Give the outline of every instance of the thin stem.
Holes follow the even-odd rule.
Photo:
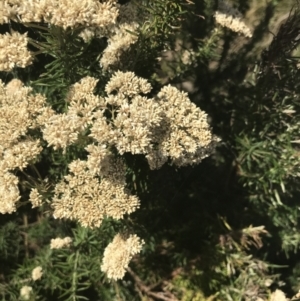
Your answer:
[[[28,41],[28,43],[39,49],[41,50],[39,51],[44,51],[42,50],[47,48],[43,45],[37,42],[32,39],[29,38]]]
[[[29,258],[28,243],[28,234],[25,232],[23,232],[24,236],[24,240],[25,256],[27,258]],[[28,218],[26,214],[23,214],[23,224],[25,229],[28,228]]]
[[[44,51],[40,50],[32,53],[34,54],[32,55],[36,56],[42,53],[44,53]]]
[[[38,170],[35,166],[36,165],[30,165],[31,168],[35,171],[38,176],[41,181],[42,179],[42,177]]]
[[[33,186],[35,184],[35,180],[32,178],[34,177],[32,177],[26,173],[22,170],[18,170],[28,179],[28,182],[27,183],[31,186]],[[25,183],[25,181],[22,182]]]
[[[48,32],[49,32],[49,31],[48,27],[38,25],[31,23],[23,23],[24,26],[38,29],[44,30]]]
[[[118,301],[122,301],[122,299],[121,299],[118,285],[114,280],[113,284],[115,288],[117,296]]]
[[[76,301],[76,297],[77,281],[77,271],[79,255],[79,250],[76,251],[76,252],[74,264],[72,278],[72,295],[73,301]]]

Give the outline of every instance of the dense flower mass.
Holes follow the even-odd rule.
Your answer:
[[[147,156],[149,163],[152,168],[158,168],[162,165],[158,165],[154,162],[162,162],[170,158],[171,162],[178,166],[184,166],[198,163],[213,152],[219,138],[213,136],[211,132],[210,127],[207,121],[207,114],[199,109],[196,105],[189,100],[187,93],[180,91],[176,88],[169,85],[162,88],[155,99],[164,113],[163,118],[163,122],[159,128],[154,132],[153,140],[154,146]]]
[[[20,21],[24,23],[29,22],[45,22],[53,25],[62,27],[65,29],[69,27],[73,28],[80,26],[94,26],[103,27],[115,23],[118,13],[118,6],[116,0],[99,1],[95,0],[84,0],[80,1],[64,0],[37,0],[25,1],[19,0],[15,1],[9,0],[5,0],[0,3],[0,24],[7,23],[9,19],[16,21]]]
[[[198,163],[213,151],[218,140],[211,132],[207,120],[207,115],[191,102],[186,94],[171,86],[163,87],[155,98],[148,98],[144,96],[151,91],[151,85],[144,79],[138,77],[132,72],[124,72],[118,71],[111,78],[105,88],[107,95],[105,99],[92,94],[98,80],[88,77],[84,78],[72,87],[67,98],[70,104],[68,113],[54,115],[46,122],[43,130],[44,138],[48,143],[56,148],[64,148],[76,142],[79,134],[90,124],[90,136],[95,140],[95,144],[91,144],[85,149],[89,152],[88,159],[89,172],[97,173],[103,160],[109,152],[110,147],[115,147],[121,155],[127,152],[134,154],[145,154],[152,169],[160,168],[169,158],[173,164],[180,166]],[[111,111],[108,119],[106,111]]]
[[[28,51],[27,46],[28,41],[26,32],[24,35],[17,32],[13,32],[12,34],[8,34],[0,35],[0,71],[11,71],[15,67],[20,67],[24,68],[32,63],[33,59],[32,54]]]
[[[0,203],[0,213],[4,214],[7,213],[11,213],[15,211],[16,211],[16,203],[19,201],[20,197],[18,185],[18,179],[16,176],[9,172],[0,172],[0,193],[2,197],[1,196]]]
[[[106,99],[107,103],[115,107],[115,115],[111,123],[113,125],[110,129],[111,142],[118,149],[119,153],[130,152],[134,154],[145,154],[151,169],[159,169],[169,158],[173,164],[180,166],[198,163],[204,158],[211,154],[215,147],[218,140],[211,132],[210,128],[207,122],[207,115],[188,99],[188,95],[174,87],[170,86],[163,87],[156,97],[152,99],[139,95],[150,93],[151,87],[147,81],[137,77],[131,72],[116,72],[106,86],[105,90],[109,94]],[[97,122],[97,130],[92,127],[91,132],[92,137],[101,143],[102,132],[107,131],[107,129],[101,131]]]
[[[55,150],[62,149],[65,155],[69,146],[79,143],[86,150],[86,159],[74,159],[68,166],[70,171],[55,186],[51,203],[54,218],[65,218],[77,221],[84,227],[94,228],[100,226],[104,218],[108,217],[118,220],[137,210],[141,202],[126,186],[126,166],[121,156],[126,153],[145,155],[151,169],[158,169],[168,161],[179,166],[197,163],[214,151],[217,140],[211,133],[206,114],[189,101],[187,94],[171,86],[164,87],[156,96],[147,97],[152,88],[149,82],[131,72],[118,71],[113,74],[105,87],[106,95],[98,96],[94,92],[99,80],[88,75],[72,86],[65,98],[67,109],[62,113],[56,113],[47,103],[45,97],[40,94],[33,95],[31,88],[25,87],[21,81],[13,80],[5,86],[0,80],[0,192],[3,196],[0,201],[0,213],[13,213],[21,197],[19,191],[19,179],[14,173],[17,169],[24,171],[30,163],[33,163],[42,151],[43,140]],[[115,69],[122,70],[122,61],[125,51],[138,41],[138,30],[142,18],[131,5],[119,6],[116,0],[99,1],[95,0],[72,1],[68,0],[34,0],[27,2],[15,0],[5,0],[0,3],[0,24],[11,21],[24,23],[33,22],[41,22],[48,23],[49,32],[57,26],[66,29],[79,29],[79,35],[86,42],[95,37],[108,37],[108,45],[103,51],[100,61],[102,68],[111,71]],[[108,278],[117,280],[123,277],[132,257],[141,251],[144,242],[135,235],[118,234],[105,250],[101,270],[107,273]],[[27,36],[16,33],[0,36],[0,70],[10,71],[15,67],[24,67],[33,62],[32,56],[27,49]],[[43,205],[43,197],[38,188],[33,186],[29,194],[29,200],[33,208]],[[72,241],[70,237],[51,239],[50,249],[69,248]],[[40,280],[43,273],[41,267],[36,267],[32,272],[32,281]],[[22,299],[29,299],[32,292],[32,287],[23,287],[21,293]],[[182,58],[183,63],[189,64],[191,58],[190,54],[186,53]],[[37,139],[32,132],[42,136]]]
[[[98,80],[87,76],[71,87],[66,99],[69,106],[64,114],[55,114],[45,103],[45,98],[38,94],[34,96],[30,94],[31,89],[23,86],[21,82],[14,80],[6,86],[1,85],[0,129],[1,145],[0,161],[2,182],[0,189],[6,197],[2,204],[0,213],[12,213],[15,209],[15,205],[20,198],[17,185],[17,178],[9,172],[17,168],[23,169],[38,156],[42,149],[39,141],[26,136],[28,129],[41,128],[45,140],[56,149],[64,149],[77,142],[79,136],[88,126],[90,130],[90,143],[85,148],[88,153],[87,160],[76,160],[69,164],[70,174],[56,185],[52,203],[55,218],[67,218],[79,221],[84,227],[99,227],[105,216],[120,219],[136,210],[139,206],[139,200],[126,189],[125,170],[124,164],[111,150],[116,149],[119,154],[129,153],[145,155],[151,169],[158,169],[167,161],[179,166],[198,163],[213,151],[218,139],[212,135],[207,120],[207,115],[188,99],[188,95],[171,86],[166,86],[153,98],[145,97],[151,90],[151,85],[144,79],[137,77],[133,72],[115,72],[105,87],[107,98],[100,97],[93,94]],[[42,205],[42,198],[37,189],[31,189],[30,200],[34,208]]]
[[[128,237],[124,237],[124,235],[118,234],[114,237],[112,242],[107,246],[104,252],[103,262],[101,266],[101,270],[106,273],[108,278],[116,280],[124,278],[125,273],[130,261],[134,255],[140,252],[144,243],[137,235],[131,235]]]
[[[144,154],[148,160],[151,169],[158,169],[169,159],[171,163],[180,166],[197,163],[213,152],[218,139],[212,135],[207,120],[207,115],[188,99],[188,95],[171,86],[164,87],[155,98],[148,98],[144,96],[151,91],[151,85],[144,79],[138,77],[132,72],[119,72],[115,73],[105,87],[107,94],[106,99],[92,95],[94,90],[97,80],[90,77],[83,78],[80,82],[72,86],[68,95],[69,109],[64,115],[55,115],[46,123],[43,131],[44,139],[57,148],[64,148],[69,145],[76,142],[78,136],[84,129],[86,125],[90,125],[90,136],[94,141],[85,148],[88,153],[87,160],[76,160],[69,164],[70,174],[65,176],[63,180],[56,185],[53,201],[54,214],[55,218],[66,218],[76,220],[86,227],[99,227],[105,216],[120,219],[136,210],[139,206],[139,201],[137,197],[130,194],[126,188],[125,171],[124,163],[113,154],[112,148],[116,149],[119,154],[129,153],[136,154]],[[52,121],[61,120],[56,124]]]
[[[3,196],[0,201],[0,213],[13,213],[16,209],[16,204],[20,198],[18,186],[18,178],[12,172],[17,169],[23,170],[31,162],[35,160],[42,150],[39,139],[34,139],[28,134],[28,130],[38,128],[48,117],[51,110],[46,104],[46,99],[40,94],[35,95],[31,94],[32,89],[23,85],[21,81],[14,79],[5,86],[1,80],[0,83],[0,172],[0,192]]]
[[[75,115],[65,114],[57,114],[50,117],[49,119],[45,124],[43,131],[43,136],[46,141],[48,141],[48,146],[54,146],[54,149],[61,148],[65,148],[69,145],[73,143],[77,140],[79,131],[82,129],[81,118]]]
[[[299,41],[300,6],[292,10],[268,49],[263,52],[254,71],[251,67],[263,34],[276,1],[257,6],[258,1],[128,0],[0,0],[0,24],[6,33],[0,35],[0,193],[0,214],[12,214],[2,217],[0,228],[0,296],[6,300],[95,300],[203,300],[290,301],[278,288],[286,278],[290,290],[296,289],[298,277],[298,262],[289,278],[273,274],[272,265],[258,258],[269,257],[269,249],[255,250],[264,246],[261,234],[269,234],[263,226],[241,227],[250,219],[256,222],[255,213],[268,213],[267,226],[278,230],[274,241],[288,255],[300,245],[299,218],[296,182],[292,178],[299,175],[299,123],[296,97],[298,90],[296,61],[288,58]],[[177,86],[188,92],[213,114],[212,123],[225,139],[223,146],[211,160],[206,160],[200,168],[192,167],[214,153],[219,140],[212,132],[207,114],[191,101],[188,95]],[[241,13],[229,2],[238,3],[243,13],[249,8],[250,29],[246,24]],[[254,40],[235,56],[243,42],[252,36],[252,27],[256,24]],[[236,71],[232,78],[223,75],[229,70]],[[217,28],[213,29],[209,16],[213,18]],[[216,53],[222,53],[222,60],[216,59]],[[143,253],[144,239],[149,242]],[[131,275],[118,283],[127,272]],[[300,299],[300,292],[290,300]],[[207,237],[215,238],[207,245]]]
[[[5,0],[0,2],[0,24],[7,23],[11,20],[23,23],[42,22],[65,29],[70,28],[83,28],[79,35],[86,43],[94,37],[102,38],[104,35],[108,40],[108,45],[101,55],[100,65],[105,69],[120,69],[122,65],[122,56],[138,39],[136,32],[142,20],[141,14],[138,14],[135,6],[131,3],[120,6],[116,0],[108,0],[104,1],[90,0],[77,1],[67,0],[34,0],[30,1],[12,0]],[[15,66],[24,67],[28,65],[32,62],[32,57],[26,48],[27,42],[26,35],[21,35],[14,32],[12,36],[6,35],[2,36],[2,55],[0,51],[0,70],[7,71],[11,70]]]
[[[70,174],[66,176],[64,180],[57,184],[55,190],[55,195],[53,199],[54,216],[57,218],[65,218],[77,220],[85,227],[91,228],[100,226],[104,217],[107,216],[115,219],[119,219],[123,218],[125,214],[128,214],[136,210],[139,206],[139,201],[137,197],[129,193],[125,186],[125,174],[124,167],[121,161],[106,158],[101,161],[99,171],[102,177],[101,181],[88,169],[87,162],[78,160],[72,162],[69,166]]]
[[[54,149],[63,148],[65,151],[66,147],[76,142],[80,133],[89,125],[92,123],[93,117],[92,112],[97,109],[99,111],[103,110],[105,106],[105,100],[98,96],[96,96],[92,93],[96,85],[98,80],[90,77],[85,77],[80,82],[75,84],[71,87],[66,99],[69,104],[68,112],[61,114],[54,114],[45,121],[42,127],[43,137],[48,142],[48,146],[53,146]]]

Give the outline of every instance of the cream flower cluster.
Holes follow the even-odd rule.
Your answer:
[[[195,53],[193,51],[186,49],[182,51],[181,56],[181,60],[184,65],[191,65],[195,60]]]
[[[35,188],[31,190],[29,197],[29,201],[31,202],[32,206],[32,208],[34,208],[38,207],[42,205],[42,195],[38,192],[39,191]]]
[[[12,32],[12,34],[8,34],[0,35],[0,71],[11,71],[15,67],[20,67],[24,68],[32,63],[33,59],[33,55],[28,51],[27,46],[28,41],[27,37],[27,33],[23,34],[23,35],[17,32]]]
[[[125,168],[122,164],[122,162],[117,160],[110,156],[112,158],[100,161],[99,173],[101,176],[101,182],[88,168],[87,161],[83,161],[77,160],[70,163],[69,168],[71,174],[67,175],[61,182],[56,185],[54,198],[52,203],[55,218],[66,218],[76,220],[80,222],[82,226],[92,228],[100,226],[104,217],[111,217],[115,219],[119,219],[123,218],[125,214],[133,213],[139,206],[139,201],[137,197],[131,194],[125,187],[126,182],[125,175]]]
[[[215,12],[214,17],[217,23],[224,27],[228,28],[233,31],[242,34],[247,37],[252,37],[252,33],[250,29],[242,20],[242,16],[238,10],[234,8],[228,3],[223,0],[219,1],[218,11]]]
[[[80,133],[92,122],[92,112],[96,109],[101,110],[105,105],[104,99],[98,96],[93,95],[93,91],[98,81],[96,79],[89,77],[85,77],[80,82],[75,84],[70,90],[66,100],[70,103],[69,109],[67,113],[52,115],[44,124],[42,130],[44,139],[48,142],[48,146],[52,146],[56,149],[61,148],[66,149],[66,147],[76,142]]]
[[[0,213],[13,213],[16,209],[16,204],[20,198],[18,186],[18,178],[12,173],[17,169],[24,170],[42,151],[40,141],[31,137],[28,130],[41,130],[44,139],[53,150],[62,149],[65,153],[69,146],[77,143],[84,146],[87,153],[87,160],[74,160],[68,165],[69,173],[56,184],[52,200],[53,214],[54,218],[65,218],[78,221],[82,226],[92,228],[100,226],[104,218],[121,219],[139,208],[141,201],[126,188],[126,167],[120,155],[127,153],[144,155],[151,169],[158,169],[168,161],[178,166],[198,163],[214,151],[218,139],[213,135],[207,122],[207,115],[188,99],[188,95],[171,86],[164,86],[156,96],[147,97],[152,88],[149,82],[131,72],[114,72],[105,88],[106,96],[101,97],[93,93],[99,80],[88,76],[83,78],[71,87],[66,98],[68,109],[60,114],[53,111],[46,103],[46,98],[39,94],[33,95],[31,88],[25,87],[19,80],[14,80],[5,86],[0,80],[0,178]],[[79,1],[65,0],[2,0],[0,4],[0,25],[11,20],[18,22],[42,22],[65,28],[80,29],[85,28],[80,35],[86,42],[94,36],[108,38],[108,45],[101,56],[100,63],[104,69],[111,70],[121,68],[123,54],[138,40],[137,31],[141,22],[141,18],[131,4],[119,6],[116,0],[83,0]],[[141,251],[144,242],[135,235],[124,235],[118,234],[105,250],[101,269],[112,279],[119,279],[123,277],[132,257]],[[17,66],[24,67],[32,62],[32,57],[26,48],[27,36],[13,33],[0,36],[0,68],[7,71]],[[50,249],[69,247],[72,241],[70,237],[51,239]],[[35,208],[42,204],[43,198],[38,189],[34,188],[30,191],[29,200]],[[21,295],[23,299],[29,299],[33,288],[27,286],[22,288]],[[43,273],[41,266],[32,271],[33,281],[40,279]],[[182,61],[188,64],[191,58],[189,54],[185,54]]]
[[[108,28],[105,33],[101,30],[96,30],[95,35],[99,37],[104,36],[108,37],[108,45],[104,51],[100,60],[100,65],[103,69],[108,70],[112,69],[117,70],[122,70],[123,68],[124,55],[131,46],[137,42],[138,38],[137,32],[140,25],[144,19],[144,15],[137,12],[137,6],[134,1],[132,1],[124,5],[120,6],[119,13],[116,24]],[[130,59],[132,60],[132,56]]]
[[[20,290],[20,295],[23,301],[24,300],[30,300],[30,296],[33,290],[31,286],[28,286],[27,285],[23,286]]]
[[[125,167],[123,163],[112,156],[112,151],[108,148],[112,146],[114,132],[111,122],[104,116],[107,109],[107,104],[105,99],[95,95],[92,93],[97,83],[96,79],[89,77],[85,77],[80,82],[73,85],[67,95],[67,99],[69,106],[67,113],[54,115],[45,123],[42,130],[44,139],[55,148],[65,148],[71,144],[75,143],[87,126],[91,126],[91,137],[96,138],[93,143],[86,146],[88,153],[88,157],[86,161],[74,160],[69,166],[70,174],[64,177],[64,179],[55,186],[55,193],[52,203],[54,210],[54,216],[57,218],[67,218],[79,221],[83,226],[92,228],[100,226],[103,219],[106,216],[118,219],[136,210],[139,206],[139,201],[136,196],[131,195],[125,187],[126,183],[125,178]],[[60,123],[53,122],[61,119]],[[147,81],[141,79],[142,84]],[[147,91],[151,88],[147,86]]]
[[[110,152],[110,147],[115,147],[121,155],[127,152],[134,154],[145,154],[151,169],[159,169],[169,158],[174,165],[181,166],[198,163],[213,152],[218,140],[212,133],[207,122],[207,115],[188,99],[188,95],[171,86],[164,86],[155,98],[148,98],[144,96],[151,91],[151,85],[144,79],[137,77],[134,73],[117,71],[111,78],[105,88],[108,97],[102,98],[92,94],[98,80],[89,77],[83,78],[80,82],[75,84],[71,89],[67,99],[70,105],[67,113],[54,115],[45,123],[43,131],[45,141],[57,148],[64,148],[76,142],[79,136],[87,126],[90,126],[91,136],[95,142],[87,146],[88,155],[87,166],[90,173],[99,175],[101,162]],[[107,119],[107,111],[111,117]]]
[[[11,20],[22,23],[41,22],[64,28],[83,28],[79,35],[86,43],[94,37],[104,37],[108,38],[108,45],[101,55],[100,64],[104,69],[120,69],[122,65],[122,56],[138,39],[136,32],[142,19],[140,14],[137,14],[137,9],[133,3],[120,6],[116,0],[108,0],[104,1],[90,0],[75,1],[71,0],[33,0],[29,1],[17,0],[5,0],[0,2],[0,24],[7,23]],[[15,66],[25,67],[31,63],[33,57],[26,48],[27,42],[26,35],[15,33],[11,36],[6,34],[0,38],[0,50],[2,47],[2,54],[0,51],[0,70],[9,71]]]
[[[38,139],[36,140],[27,135],[27,130],[38,128],[48,118],[49,114],[52,114],[52,110],[46,105],[46,99],[40,94],[35,95],[31,94],[32,89],[24,86],[21,81],[15,79],[6,85],[0,80],[0,169],[0,192],[2,196],[0,203],[0,213],[11,213],[16,210],[16,204],[20,198],[18,186],[18,178],[12,172],[18,168],[22,170],[27,167],[28,163],[36,158],[40,153],[42,148]]]
[[[104,252],[103,262],[101,266],[101,270],[106,273],[109,279],[117,280],[123,278],[128,267],[129,263],[133,256],[141,251],[144,241],[140,239],[137,235],[131,235],[127,238],[120,234],[117,234],[114,238],[112,242],[107,246]]]
[[[140,95],[149,93],[151,89],[150,84],[145,80],[137,77],[131,72],[116,72],[112,77],[105,89],[108,94],[106,101],[109,105],[113,106],[115,115],[112,121],[110,130],[107,129],[107,123],[102,132],[100,128],[100,122],[95,122],[91,129],[91,136],[100,143],[102,143],[101,138],[104,131],[109,132],[111,137],[110,142],[116,147],[120,154],[126,152],[130,152],[134,154],[144,154],[148,160],[151,169],[159,169],[169,158],[173,164],[180,166],[198,163],[213,152],[218,140],[211,132],[210,128],[207,122],[207,115],[188,99],[188,95],[174,87],[170,86],[163,87],[156,97],[151,99]]]
[[[0,24],[7,23],[11,19],[15,21],[20,21],[24,23],[31,22],[45,22],[65,29],[69,27],[73,28],[81,26],[96,26],[100,27],[107,26],[115,22],[118,15],[118,6],[116,0],[99,1],[95,0],[83,0],[79,1],[65,0],[32,0],[28,1],[18,0],[4,0],[0,2]]]
[[[63,238],[59,238],[51,239],[50,248],[51,249],[56,249],[69,248],[72,242],[72,238],[70,237],[67,237]]]
[[[40,266],[38,266],[32,270],[32,277],[31,277],[33,281],[35,281],[40,280],[43,274],[42,267]]]
[[[79,136],[84,135],[83,130],[89,125],[91,142],[85,148],[88,153],[87,160],[75,160],[69,164],[69,174],[55,186],[55,194],[52,202],[55,218],[66,218],[79,221],[83,226],[92,228],[100,226],[104,217],[111,217],[115,219],[120,219],[136,210],[139,206],[139,201],[137,197],[130,194],[126,188],[125,169],[123,162],[115,157],[113,150],[117,150],[119,154],[129,153],[136,154],[145,154],[151,169],[158,169],[169,159],[174,164],[180,166],[198,163],[213,152],[218,140],[212,133],[207,122],[207,115],[192,103],[186,94],[171,86],[166,86],[153,98],[148,98],[144,96],[151,91],[151,86],[145,79],[137,77],[134,73],[117,71],[111,78],[105,88],[108,97],[102,98],[94,95],[93,91],[97,83],[97,79],[86,77],[72,86],[67,96],[69,104],[69,109],[64,115],[58,114],[53,116],[45,123],[43,131],[45,141],[57,148],[64,148],[76,142]],[[53,120],[60,120],[60,123],[54,123]]]
[[[108,41],[108,45],[104,51],[102,56],[100,60],[100,64],[104,70],[111,68],[115,66],[120,67],[122,61],[121,57],[124,52],[129,49],[132,44],[136,43],[138,36],[134,34],[139,26],[136,22],[132,22],[130,23],[126,23],[117,25],[114,31],[114,34],[109,37]]]
[[[196,105],[189,100],[187,93],[180,91],[176,88],[169,85],[162,88],[155,99],[163,113],[162,123],[153,131],[153,148],[148,152],[147,157],[150,167],[154,169],[160,168],[162,164],[166,162],[169,157],[171,162],[178,166],[185,166],[199,163],[213,152],[219,139],[211,133],[210,127],[207,121],[207,114],[199,109]]]

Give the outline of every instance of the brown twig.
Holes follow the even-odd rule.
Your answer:
[[[136,275],[128,266],[127,270],[134,280],[138,290],[144,293],[149,296],[153,297],[160,300],[169,301],[180,301],[170,292],[155,292],[151,291],[151,287],[150,287],[145,284],[144,283],[138,275]]]

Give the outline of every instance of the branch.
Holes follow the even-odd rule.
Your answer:
[[[155,292],[151,291],[151,287],[147,286],[139,277],[137,274],[135,274],[128,266],[127,270],[130,275],[131,275],[135,282],[135,283],[139,290],[147,295],[155,298],[160,300],[169,301],[180,301],[170,292]]]

